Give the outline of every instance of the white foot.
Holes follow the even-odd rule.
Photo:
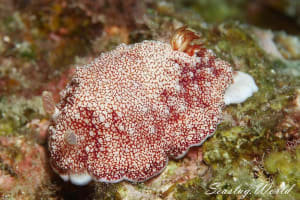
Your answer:
[[[64,175],[60,175],[61,178],[65,181],[66,181],[70,180],[71,182],[72,183],[76,185],[81,186],[88,184],[92,179],[92,177],[87,173],[83,173],[85,174],[80,174]]]
[[[258,87],[257,87],[253,78],[248,74],[243,72],[237,71],[235,71],[233,77],[233,83],[226,89],[224,97],[224,101],[226,105],[232,104],[236,104],[244,102],[245,100],[253,95],[253,93],[258,91]]]

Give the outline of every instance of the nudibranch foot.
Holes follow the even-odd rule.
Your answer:
[[[225,105],[242,103],[243,102],[250,97],[256,92],[258,91],[258,88],[254,81],[253,77],[246,73],[238,71],[233,72],[233,83],[227,88],[225,92],[224,99]]]
[[[75,185],[79,185],[79,186],[88,184],[92,179],[92,177],[87,173],[82,173],[80,174],[63,175],[60,175],[61,178],[65,181],[69,181]]]

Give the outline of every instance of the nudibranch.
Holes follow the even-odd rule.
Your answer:
[[[77,68],[70,82],[62,92],[60,103],[56,107],[49,92],[43,92],[43,99],[45,110],[52,115],[52,123],[49,127],[49,146],[52,167],[65,181],[69,180],[73,183],[79,185],[87,184],[91,180],[113,183],[125,180],[133,182],[140,182],[145,181],[161,173],[166,166],[169,158],[179,159],[183,157],[190,147],[201,145],[207,138],[213,134],[222,117],[222,109],[225,104],[240,103],[256,92],[258,88],[250,75],[242,72],[233,72],[229,63],[216,57],[213,52],[198,45],[192,45],[191,42],[199,36],[184,27],[177,30],[171,40],[171,44],[158,41],[146,41],[130,45],[122,44],[112,51],[103,53],[90,64]]]

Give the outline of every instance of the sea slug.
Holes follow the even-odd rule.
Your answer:
[[[49,146],[52,167],[65,181],[70,180],[73,184],[83,185],[92,180],[111,183],[126,180],[134,182],[141,182],[159,174],[166,167],[169,157],[178,159],[184,156],[191,146],[201,145],[207,138],[213,134],[222,117],[222,109],[226,104],[242,102],[258,89],[250,75],[240,72],[233,72],[229,63],[216,57],[213,52],[198,45],[191,45],[191,41],[199,36],[184,27],[178,30],[171,40],[171,44],[158,41],[146,41],[130,45],[122,44],[112,51],[103,53],[90,64],[77,68],[72,79],[66,88],[61,94],[61,100],[56,107],[49,92],[43,92],[43,99],[46,111],[52,114],[52,123],[49,128]],[[239,85],[245,87],[239,90]],[[238,78],[242,75],[242,79]]]

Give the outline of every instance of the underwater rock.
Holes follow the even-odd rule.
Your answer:
[[[2,197],[1,192],[3,192],[3,195],[7,195],[12,198],[13,197],[17,199],[32,199],[37,189],[42,187],[50,181],[50,177],[49,170],[47,163],[46,149],[40,145],[32,143],[28,140],[21,137],[10,137],[0,136],[0,158],[1,162],[0,164],[1,168],[0,172],[0,198]]]
[[[296,169],[291,166],[281,165],[285,158],[279,155],[289,154],[287,162],[296,166],[299,162],[299,94],[300,88],[299,69],[299,27],[287,20],[280,25],[279,21],[272,19],[278,31],[272,30],[273,25],[265,24],[270,30],[261,29],[263,37],[258,37],[254,32],[255,28],[238,13],[246,14],[250,11],[237,6],[244,2],[254,4],[259,1],[207,1],[212,7],[202,6],[199,13],[190,7],[201,1],[184,1],[177,7],[174,1],[147,1],[145,13],[128,14],[136,18],[128,23],[126,16],[130,11],[126,7],[121,13],[118,9],[110,10],[94,7],[101,0],[93,2],[89,0],[72,2],[60,1],[45,1],[44,6],[27,6],[26,9],[18,10],[8,5],[18,3],[5,0],[0,5],[0,41],[0,136],[12,137],[17,141],[25,136],[29,144],[44,143],[43,126],[47,126],[47,116],[43,114],[40,99],[32,101],[31,97],[41,95],[43,90],[50,90],[56,103],[59,99],[59,93],[65,86],[75,65],[90,63],[90,59],[101,52],[110,51],[123,42],[127,44],[138,43],[146,39],[166,42],[175,29],[185,24],[197,31],[201,38],[193,42],[211,50],[220,58],[231,63],[233,71],[238,70],[252,75],[260,90],[250,99],[242,104],[227,106],[223,111],[224,117],[213,136],[200,147],[193,147],[184,158],[170,161],[164,171],[159,175],[145,182],[134,184],[125,181],[115,184],[99,183],[95,182],[80,188],[64,182],[57,176],[43,186],[31,193],[27,199],[68,199],[72,194],[75,199],[121,199],[277,199],[299,199],[300,187],[297,183],[289,195],[249,194],[244,198],[240,195],[218,194],[206,195],[211,183],[221,182],[221,189],[235,188],[240,185],[254,192],[257,185],[264,184],[277,186],[292,185],[299,182]],[[24,181],[25,185],[12,183],[15,179],[5,167],[6,172],[1,171],[0,184],[5,192],[3,198],[26,198],[31,185],[31,181]],[[68,132],[65,140],[70,144],[76,144],[77,140]],[[192,149],[201,154],[204,158],[188,157]],[[263,22],[269,21],[255,12],[250,13]],[[17,193],[22,196],[13,196],[20,185],[26,193]],[[230,21],[221,11],[229,12]],[[275,51],[270,51],[261,44],[265,44]],[[36,140],[39,133],[43,139]],[[124,28],[122,21],[129,25]],[[298,7],[291,5],[294,11]],[[142,21],[139,25],[134,20]],[[13,150],[7,155],[14,155]],[[209,16],[212,20],[207,22]],[[294,3],[299,1],[289,0]]]

